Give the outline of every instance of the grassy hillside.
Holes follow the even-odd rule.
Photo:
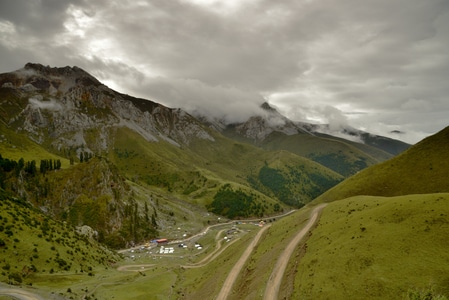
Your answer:
[[[316,201],[321,202],[333,201],[357,195],[394,196],[412,194],[422,194],[444,192],[449,192],[449,182],[447,178],[449,167],[449,126],[438,133],[425,139],[396,157],[377,165],[370,167],[351,177],[320,196]]]
[[[434,293],[449,296],[449,258],[447,233],[449,229],[449,194],[432,194],[428,195],[412,195],[389,198],[375,197],[355,197],[331,203],[325,208],[318,225],[307,242],[305,255],[300,259],[291,299],[406,299],[409,292],[434,289]]]
[[[26,135],[14,132],[7,127],[4,123],[0,121],[0,152],[3,157],[18,161],[21,157],[26,161],[36,160],[38,162],[43,159],[50,159],[55,160],[59,159],[62,164],[62,168],[67,168],[70,164],[70,160],[62,156],[54,153],[50,153],[47,149],[29,139]]]
[[[251,208],[239,217],[251,215],[256,216],[273,214],[281,210],[285,205],[296,206],[304,205],[324,191],[342,180],[342,176],[312,161],[285,151],[268,152],[250,145],[232,141],[218,134],[214,135],[215,142],[201,139],[191,141],[189,147],[176,147],[167,142],[150,143],[134,132],[124,128],[116,130],[113,149],[108,154],[109,159],[131,180],[164,190],[187,202],[208,207],[224,185],[232,185],[233,191],[241,190],[244,194],[254,200]],[[260,173],[268,167],[278,175],[279,181],[270,181],[270,173],[264,180]],[[226,214],[226,209],[219,212]]]
[[[61,222],[57,222],[33,208],[27,203],[8,196],[4,191],[0,190],[0,281],[21,284],[31,285],[34,281],[34,277],[40,274],[74,273],[94,275],[96,268],[106,269],[119,260],[119,256],[88,237],[76,233],[73,227]]]
[[[287,135],[280,132],[273,132],[264,140],[259,142],[255,142],[249,139],[241,137],[231,130],[228,130],[223,133],[236,140],[249,143],[253,143],[264,149],[273,151],[284,150],[305,157],[314,161],[346,177],[351,175],[367,167],[386,160],[392,157],[391,154],[369,145],[353,142],[339,138],[322,134],[315,135],[300,133],[292,135]]]
[[[323,137],[319,137],[306,134],[286,135],[278,133],[273,133],[263,142],[262,146],[264,149],[275,150],[283,149],[311,159],[346,177],[351,175],[367,167],[390,158],[390,154],[374,148],[337,138]]]

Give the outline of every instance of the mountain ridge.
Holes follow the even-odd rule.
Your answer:
[[[383,159],[340,139],[316,137],[310,130],[311,125],[292,122],[267,103],[262,103],[262,109],[268,113],[264,116],[253,116],[245,123],[231,126],[216,122],[221,130],[215,130],[203,119],[199,119],[178,108],[169,108],[156,102],[119,93],[107,87],[85,71],[77,67],[54,68],[37,64],[27,63],[23,69],[0,75],[0,128],[4,134],[6,143],[0,144],[0,151],[15,152],[30,140],[36,144],[41,158],[51,154],[60,158],[65,168],[88,161],[101,167],[102,172],[91,179],[101,181],[113,174],[124,181],[116,187],[129,189],[130,183],[137,185],[142,197],[136,200],[131,192],[119,192],[115,189],[105,189],[105,207],[115,206],[120,208],[115,227],[107,227],[105,223],[91,222],[82,214],[72,218],[72,222],[94,224],[106,237],[124,225],[126,206],[136,206],[137,214],[144,216],[146,206],[156,206],[153,199],[145,199],[144,193],[161,192],[168,206],[173,197],[216,213],[226,215],[239,206],[239,194],[248,199],[246,206],[231,217],[240,218],[246,216],[267,216],[294,207],[301,207],[348,176]],[[90,203],[101,198],[92,190],[79,190],[67,200],[55,194],[37,193],[35,199],[31,197],[34,189],[38,189],[42,182],[21,194],[36,205],[40,202],[49,203],[48,211],[54,213],[57,218],[70,216],[71,207],[78,201]],[[283,144],[281,139],[310,137],[314,142],[308,142],[309,152],[295,150],[298,142]],[[310,149],[323,147],[325,142],[333,145],[327,149],[339,149],[341,156],[330,156],[326,153],[315,156],[310,155]],[[87,165],[73,181],[82,183],[81,176],[90,176]],[[259,145],[243,138],[247,133],[251,133],[250,137],[258,139]],[[49,179],[52,185],[50,190],[59,190],[54,179]],[[134,234],[120,234],[130,243],[131,236],[138,237]],[[223,201],[222,194],[230,195],[233,201]],[[235,137],[229,134],[230,128],[237,128]],[[128,204],[123,206],[114,204],[124,199]],[[373,152],[381,152],[370,146],[363,145]],[[11,186],[15,184],[13,177],[7,177]],[[164,216],[170,218],[170,210],[165,210]],[[60,172],[45,176],[56,177]],[[68,187],[61,191],[61,195],[67,192]]]
[[[266,150],[286,150],[307,158],[319,163],[346,177],[354,174],[366,167],[386,160],[407,149],[410,145],[400,141],[380,136],[374,135],[348,127],[341,129],[346,134],[333,135],[322,133],[323,129],[328,125],[319,125],[292,121],[282,115],[274,108],[265,102],[261,106],[266,115],[254,115],[245,122],[228,124],[222,120],[209,121],[205,116],[199,118],[207,125],[219,131],[227,137],[243,142],[252,144]]]

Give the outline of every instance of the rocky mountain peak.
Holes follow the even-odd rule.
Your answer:
[[[276,112],[277,112],[277,110],[271,106],[268,102],[264,102],[261,106],[262,109],[267,111]]]
[[[88,77],[101,84],[98,80],[87,72],[80,68],[76,66],[70,67],[71,66],[61,67],[55,67],[45,66],[41,64],[37,63],[27,63],[23,69],[25,70],[32,71],[36,72],[36,75],[47,76],[55,76],[76,77],[80,78],[84,77]]]
[[[73,81],[76,85],[77,83],[89,86],[91,85],[98,86],[103,84],[87,72],[80,68],[76,66],[56,67],[45,66],[41,64],[35,63],[27,63],[23,69],[17,71],[17,73],[29,78],[43,78],[49,80],[47,81],[68,80]]]
[[[104,150],[110,146],[114,132],[114,128],[126,127],[138,133],[147,140],[152,142],[165,141],[177,146],[188,144],[192,138],[196,138],[214,140],[199,121],[188,114],[178,109],[172,109],[145,99],[140,99],[119,93],[107,87],[94,77],[79,67],[52,67],[31,63],[27,63],[23,68],[13,72],[0,74],[0,91],[5,97],[0,100],[0,105],[7,110],[3,120],[9,126],[18,132],[26,132],[30,139],[40,144],[48,141],[57,149],[66,147],[78,149],[87,149],[95,152]],[[85,132],[90,132],[90,140],[85,136]]]

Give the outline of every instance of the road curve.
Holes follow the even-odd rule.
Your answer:
[[[26,300],[43,300],[43,298],[36,294],[17,288],[6,288],[0,287],[0,296],[5,295],[11,297],[15,299]]]
[[[290,242],[279,257],[279,259],[276,264],[268,280],[263,300],[274,300],[278,298],[279,289],[281,284],[282,279],[288,263],[293,252],[298,244],[306,235],[318,219],[318,217],[323,208],[328,204],[324,203],[314,208],[312,212],[311,211],[311,216],[308,222],[296,235]]]
[[[216,299],[217,300],[225,300],[228,296],[231,291],[233,285],[235,281],[243,266],[249,257],[254,248],[257,244],[262,234],[272,225],[270,224],[263,227],[256,235],[251,243],[246,249],[240,258],[234,266],[228,275]]]

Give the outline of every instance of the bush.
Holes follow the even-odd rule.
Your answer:
[[[7,277],[11,280],[15,281],[15,282],[20,284],[21,282],[22,284],[22,279],[21,275],[17,272],[14,272],[12,273]]]
[[[424,290],[409,290],[407,296],[407,300],[447,300],[447,297],[436,293],[433,287],[430,287]]]

